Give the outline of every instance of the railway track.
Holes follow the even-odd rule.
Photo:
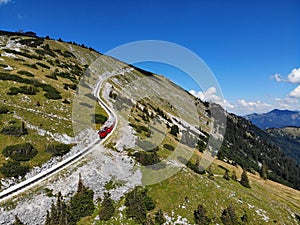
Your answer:
[[[8,188],[0,192],[0,203],[29,189],[53,175],[66,168],[72,164],[79,160],[92,151],[93,147],[102,142],[113,133],[114,129],[113,128],[112,132],[103,139],[97,139],[90,145],[81,151],[70,157],[58,163],[52,167],[34,176]],[[114,75],[116,75],[112,72],[109,76],[105,76],[97,82],[96,86],[93,93],[96,98],[98,103],[103,107],[109,116],[109,120],[114,120],[117,124],[117,118],[114,113],[105,103],[99,96],[101,87],[104,80]]]

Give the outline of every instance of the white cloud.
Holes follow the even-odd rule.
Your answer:
[[[203,101],[205,101],[206,100],[203,92],[199,91],[200,92],[196,92],[195,90],[190,90],[189,93],[202,100]]]
[[[299,86],[294,89],[294,90],[289,93],[289,96],[295,98],[300,98],[300,84]]]
[[[220,97],[216,95],[216,89],[215,87],[211,87],[209,88],[204,92],[200,92],[202,91],[197,92],[194,90],[190,90],[190,93],[199,98],[203,101],[210,101],[215,102],[220,100]]]
[[[274,106],[268,103],[263,102],[259,101],[249,101],[249,102],[243,99],[241,99],[237,101],[236,109],[236,113],[241,114],[259,113],[263,113],[268,111],[274,108]]]
[[[278,82],[282,82],[286,81],[280,74],[276,74],[272,76],[271,77],[271,78],[276,80]]]
[[[0,0],[0,6],[3,5],[7,4],[13,0]]]
[[[275,98],[275,104],[276,108],[283,109],[295,110],[299,110],[299,100],[296,98],[291,97],[288,97],[284,98]]]
[[[246,100],[242,99],[240,100],[238,100],[238,105],[245,107],[257,108],[264,107],[270,107],[273,105],[259,101],[254,101],[256,102],[252,101],[248,102]]]
[[[244,99],[240,99],[236,102],[232,103],[224,99],[217,95],[217,90],[213,87],[208,88],[206,91],[202,92],[201,91],[197,92],[195,90],[191,90],[190,93],[204,101],[216,102],[229,111],[239,115],[245,115],[253,113],[265,113],[270,111],[276,108],[279,109],[300,110],[300,84],[296,89],[291,92],[287,97],[281,98],[269,99],[267,102],[263,101],[248,101]],[[284,79],[279,77],[277,78]]]
[[[300,68],[296,69],[297,68],[293,69],[288,75],[287,78],[285,78],[279,74],[274,74],[276,75],[271,76],[271,79],[275,79],[277,82],[281,82],[296,83],[300,83]]]
[[[228,109],[233,109],[234,107],[234,105],[233,105],[225,99],[224,99],[217,95],[217,91],[215,87],[210,87],[204,92],[200,92],[202,91],[197,92],[194,90],[190,90],[189,92],[193,95],[197,97],[203,101],[207,101],[214,102],[221,105],[223,108]]]
[[[293,69],[289,75],[288,76],[288,82],[293,83],[300,83],[300,68],[296,69]]]

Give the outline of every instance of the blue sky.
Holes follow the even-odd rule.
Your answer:
[[[162,40],[176,43],[189,49],[201,57],[214,73],[221,86],[225,100],[221,102],[230,111],[240,114],[245,114],[255,112],[265,112],[275,108],[300,109],[299,101],[300,95],[300,0],[269,0],[253,1],[217,0],[159,1],[155,0],[147,1],[139,1],[135,0],[123,1],[112,0],[108,1],[72,1],[8,0],[0,0],[0,29],[13,31],[22,30],[31,30],[42,36],[48,35],[53,38],[82,43],[104,52],[125,43],[142,40]],[[194,94],[202,98],[204,92],[207,99],[219,101],[214,94],[213,86],[210,90],[200,90],[182,74],[166,66],[152,65],[148,63],[142,66],[160,74],[164,74],[188,90],[194,90]]]

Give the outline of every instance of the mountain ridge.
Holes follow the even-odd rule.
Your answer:
[[[281,128],[289,126],[300,126],[300,113],[299,111],[285,110],[275,109],[269,112],[260,114],[256,113],[250,114],[243,117],[249,120],[254,124],[264,130],[270,128]]]

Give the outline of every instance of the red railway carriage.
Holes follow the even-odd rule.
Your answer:
[[[108,134],[112,131],[115,125],[115,121],[113,122],[108,123],[108,125],[103,128],[102,129],[98,131],[98,134],[100,138],[101,139],[105,138],[107,135]]]
[[[101,139],[105,138],[107,136],[107,132],[104,130],[100,130],[99,132],[98,130],[98,134],[100,138]]]

